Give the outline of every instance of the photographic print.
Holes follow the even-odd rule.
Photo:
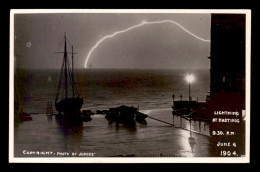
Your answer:
[[[250,45],[251,15],[250,10],[97,10],[10,10],[10,54],[9,161],[12,162],[89,163],[168,163],[180,162],[205,163],[213,162],[220,163],[249,163],[250,113]]]

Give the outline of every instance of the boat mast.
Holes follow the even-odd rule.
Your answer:
[[[66,32],[64,35],[65,39],[64,52],[64,57],[65,67],[64,71],[65,79],[65,97],[66,99],[68,94],[67,83],[67,52],[66,37]]]
[[[73,99],[74,97],[74,83],[75,85],[74,78],[74,70],[73,57],[73,53],[74,55],[73,50],[73,45],[72,48],[72,89]]]

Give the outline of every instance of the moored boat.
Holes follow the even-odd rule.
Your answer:
[[[146,124],[146,120],[144,119],[148,116],[147,115],[142,113],[138,111],[138,108],[125,106],[126,105],[122,105],[122,106],[114,108],[110,108],[107,112],[106,110],[106,114],[105,118],[110,122],[116,122],[117,127],[119,123],[122,123],[130,126],[134,126],[136,125],[135,121],[140,123],[142,124]]]
[[[57,94],[55,100],[55,107],[59,114],[55,117],[60,117],[65,116],[62,118],[69,118],[73,121],[78,120],[82,120],[82,112],[79,110],[82,108],[83,102],[83,98],[79,96],[81,95],[76,95],[77,93],[76,86],[75,88],[74,74],[73,59],[73,55],[77,53],[73,53],[73,45],[72,48],[72,52],[68,52],[67,49],[66,34],[64,37],[65,42],[64,45],[64,52],[58,52],[63,54],[63,58],[60,75]],[[70,61],[68,57],[68,54],[72,54],[71,65],[70,67]],[[63,95],[60,94],[63,93]]]

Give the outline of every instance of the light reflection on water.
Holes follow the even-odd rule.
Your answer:
[[[162,156],[182,157],[203,156],[209,156],[208,145],[208,136],[203,135],[209,135],[208,126],[202,122],[199,126],[199,122],[191,122],[192,130],[201,131],[202,135],[196,133],[192,133],[196,143],[192,151],[191,145],[189,142],[190,134],[189,129],[190,125],[189,121],[173,115],[171,113],[171,109],[158,109],[160,110],[147,111],[149,116],[171,123],[174,121],[176,127],[182,127],[186,129],[176,128],[166,124],[147,118],[147,125],[138,124],[134,127],[127,127],[122,124],[118,127],[113,124],[109,124],[103,115],[95,115],[90,122],[83,123],[83,126],[72,126],[60,123],[54,118],[48,120],[44,114],[33,115],[33,121],[21,123],[15,130],[15,156],[26,156],[22,154],[22,150],[41,151],[81,152],[94,152],[97,157],[116,156],[120,156],[124,155],[141,157]]]

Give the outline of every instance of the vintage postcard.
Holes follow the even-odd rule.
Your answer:
[[[245,10],[111,10],[10,10],[10,65],[9,162],[27,163],[141,163],[250,163],[250,74],[251,10]]]

